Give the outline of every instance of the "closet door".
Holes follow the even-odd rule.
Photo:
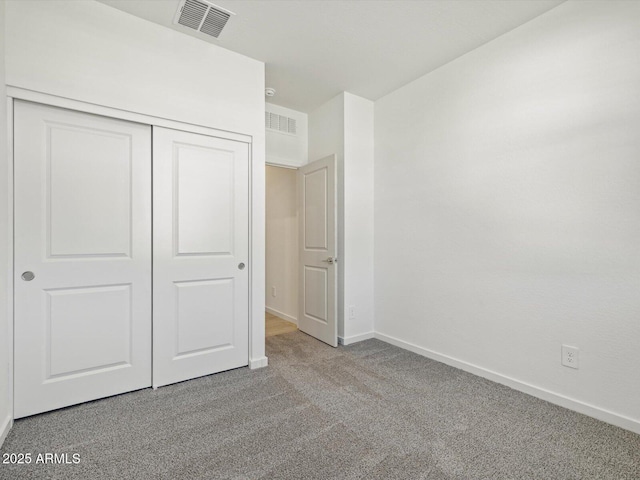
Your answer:
[[[160,386],[247,365],[248,361],[248,295],[249,153],[248,144],[235,141],[162,128],[153,128],[154,265],[153,282],[154,295],[153,350],[153,386]]]
[[[25,102],[15,101],[15,418],[146,387],[151,385],[151,129],[147,126]]]

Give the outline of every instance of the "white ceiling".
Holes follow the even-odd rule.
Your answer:
[[[309,112],[339,93],[345,91],[374,100],[503,34],[560,4],[565,0],[286,0],[212,0],[216,4],[237,14],[231,18],[218,39],[214,38],[172,23],[180,0],[98,0],[103,3],[153,22],[182,32],[266,63],[266,86],[277,89],[277,94],[270,102],[304,112]]]

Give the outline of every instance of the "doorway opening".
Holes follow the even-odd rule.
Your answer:
[[[298,247],[297,180],[297,168],[266,165],[266,239],[265,324],[266,337],[290,333],[297,330],[298,304],[299,300],[298,281],[299,254]]]

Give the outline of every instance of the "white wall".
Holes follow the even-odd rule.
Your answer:
[[[266,130],[266,162],[273,164],[294,167],[298,167],[308,163],[308,114],[270,103],[266,103],[266,111],[287,117],[295,119],[297,131],[296,135],[287,134],[269,129]]]
[[[338,268],[338,336],[344,339],[344,289],[344,217],[344,93],[341,93],[309,114],[309,132],[308,145],[309,149],[308,160],[312,162],[334,154],[336,155],[338,183],[337,189],[338,203],[338,241],[337,256],[339,260],[337,264]]]
[[[338,329],[341,342],[348,344],[373,336],[373,222],[373,102],[343,91],[309,115],[309,160],[313,161],[332,154],[337,155],[338,185],[338,265],[339,272],[338,303]],[[349,314],[352,306],[354,315]]]
[[[345,284],[345,343],[350,343],[372,335],[374,323],[374,296],[373,253],[374,237],[373,233],[374,137],[374,102],[345,92],[344,99],[344,214],[345,248],[344,252]]]
[[[265,365],[264,346],[264,200],[265,138],[264,64],[197,39],[135,17],[95,1],[41,1],[8,2],[6,6],[6,69],[8,85],[94,104],[248,135],[252,136],[251,226],[252,244],[250,271],[252,291],[251,306],[252,323],[250,337],[250,364],[254,366]]]
[[[297,324],[298,308],[298,232],[297,209],[297,186],[296,177],[297,173],[295,169],[267,166],[266,171],[266,280],[265,284],[266,306],[268,312]],[[273,296],[274,286],[276,291]]]
[[[374,244],[374,102],[345,92],[344,99],[344,239],[345,297],[344,302],[345,320],[344,342],[348,344],[371,336],[374,329],[374,270],[373,266]]]
[[[380,337],[562,404],[640,432],[640,348],[640,133],[640,2],[574,2],[570,1],[375,102],[375,253],[376,329]],[[562,343],[580,347],[580,370],[560,366],[560,349]]]
[[[8,282],[12,276],[12,270],[10,266],[10,259],[9,242],[10,232],[9,201],[10,189],[6,188],[9,183],[9,161],[7,135],[8,128],[7,121],[4,50],[5,10],[5,0],[0,0],[0,445],[2,444],[11,425],[12,417],[12,411],[10,395],[10,376],[11,361],[9,315],[9,303],[10,299]]]
[[[205,126],[249,134],[256,133],[259,127],[264,139],[264,65],[260,62],[133,16],[98,2],[65,0],[11,1],[7,3],[7,28],[6,51],[7,84],[63,97]],[[256,111],[258,103],[262,108],[258,117]]]
[[[296,169],[267,166],[266,185],[266,277],[265,290],[267,311],[297,324],[298,306],[298,251]],[[308,114],[273,104],[267,102],[266,111],[296,119],[297,135],[292,135],[266,129],[266,160],[269,164],[296,168],[308,163]],[[272,293],[272,287],[276,287],[276,297]]]

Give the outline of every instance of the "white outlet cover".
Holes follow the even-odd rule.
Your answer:
[[[577,369],[579,368],[579,348],[567,345],[562,345],[562,358],[561,356],[562,365],[570,368]]]

